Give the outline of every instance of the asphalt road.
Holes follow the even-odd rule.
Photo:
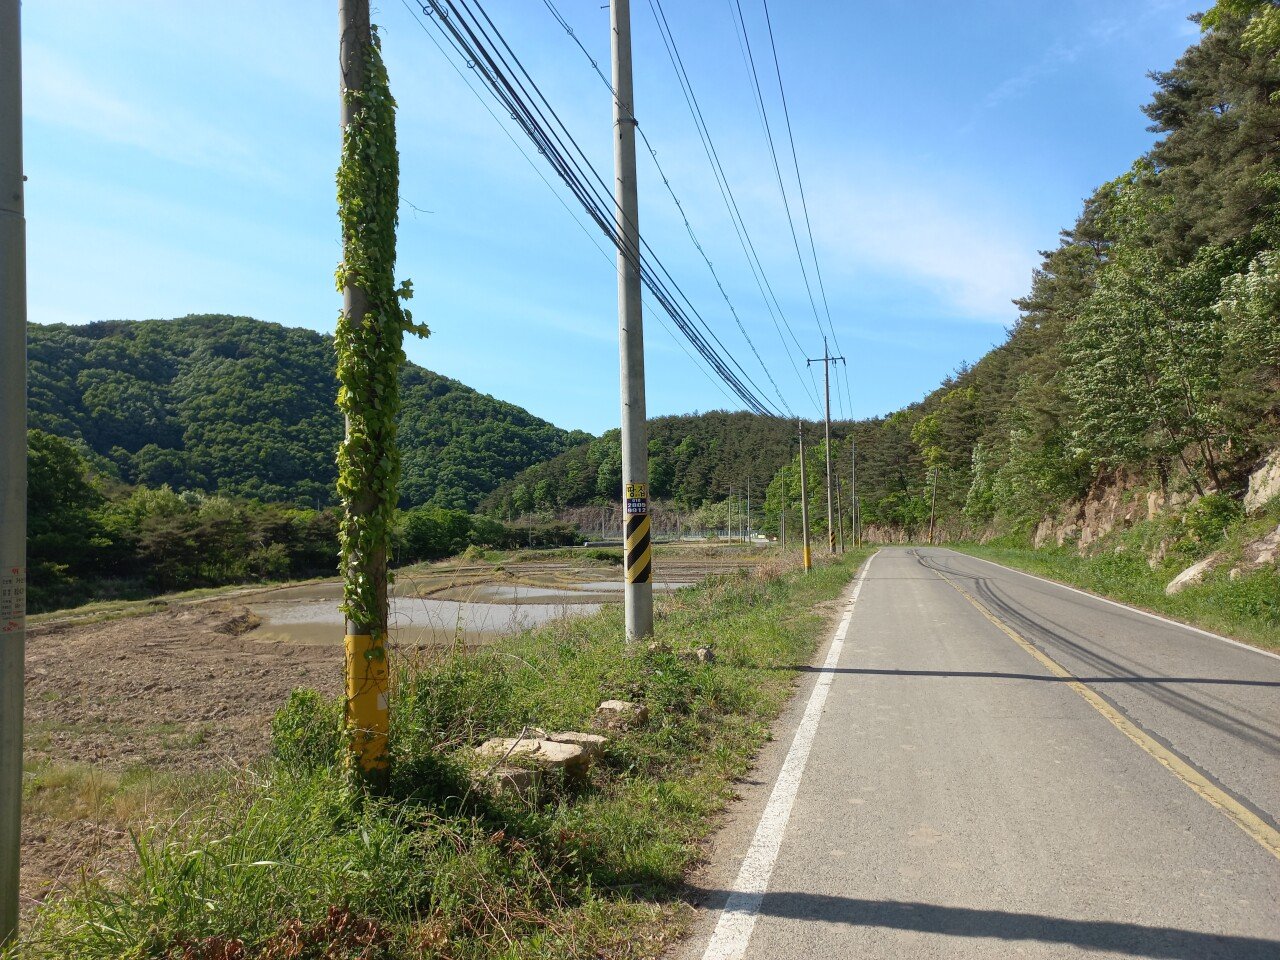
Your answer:
[[[806,683],[717,841],[695,894],[705,905],[693,936],[672,954],[678,960],[1026,957],[1280,958],[1280,659],[944,549],[885,548],[878,553],[846,601],[846,616]]]

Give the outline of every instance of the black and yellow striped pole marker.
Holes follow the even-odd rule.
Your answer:
[[[625,590],[628,606],[627,626],[629,640],[652,634],[652,538],[647,483],[627,483],[625,487],[624,510],[625,516],[624,563]]]
[[[647,513],[628,515],[626,525],[626,538],[625,542],[626,556],[626,583],[650,583],[652,565],[651,516]]]

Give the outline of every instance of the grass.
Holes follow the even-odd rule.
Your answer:
[[[1273,530],[1280,521],[1280,503],[1274,503],[1256,517],[1238,520],[1207,540],[1190,535],[1177,516],[1142,522],[1124,531],[1110,534],[1083,556],[1074,546],[1034,548],[1016,543],[998,542],[986,545],[956,544],[958,550],[1039,575],[1270,650],[1280,650],[1280,572],[1273,564],[1232,580],[1229,575],[1245,544]],[[1182,570],[1211,553],[1220,553],[1224,560],[1200,583],[1172,596],[1165,595],[1165,586]]]
[[[684,875],[700,856],[700,846],[792,690],[795,672],[776,668],[808,662],[821,635],[822,618],[814,606],[840,594],[862,553],[804,575],[776,556],[754,572],[719,577],[660,601],[654,647],[628,648],[622,640],[621,611],[616,607],[521,635],[483,652],[398,663],[393,701],[393,780],[377,798],[352,789],[337,763],[339,705],[310,692],[298,693],[274,721],[274,759],[218,787],[205,780],[202,801],[167,783],[184,801],[180,818],[138,836],[135,869],[113,879],[91,881],[42,908],[18,946],[24,958],[211,960],[318,958],[333,960],[655,957],[686,921],[691,910],[678,899]],[[474,746],[490,736],[513,735],[532,723],[548,729],[587,729],[597,703],[606,698],[641,700],[651,708],[651,722],[638,730],[614,735],[587,782],[548,782],[536,803],[471,787]],[[713,644],[715,663],[702,664],[680,653]],[[51,812],[60,787],[39,787]]]

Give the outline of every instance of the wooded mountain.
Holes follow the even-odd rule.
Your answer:
[[[939,513],[967,526],[1024,532],[1099,481],[1122,474],[1174,492],[1215,493],[1224,506],[1238,498],[1249,470],[1280,441],[1280,60],[1280,7],[1268,0],[1221,1],[1203,21],[1208,30],[1169,70],[1151,74],[1157,88],[1145,111],[1161,139],[1127,171],[1097,189],[1057,248],[1045,253],[1006,342],[948,380],[919,404],[859,432],[859,452],[911,468],[859,475],[864,520],[918,528],[929,513],[927,474],[937,467]],[[793,465],[772,491],[768,507],[776,522],[784,482],[790,504],[799,491]],[[847,463],[847,445],[841,445],[835,461]]]
[[[1204,23],[1212,28],[1170,70],[1152,74],[1156,90],[1145,110],[1161,139],[1127,171],[1097,189],[1056,249],[1045,252],[1005,343],[950,378],[921,401],[886,418],[833,426],[833,461],[848,490],[852,434],[859,452],[858,492],[863,521],[916,532],[928,519],[936,469],[939,516],[969,527],[1024,532],[1105,477],[1123,473],[1169,489],[1234,496],[1260,455],[1280,442],[1280,14],[1276,3],[1234,0],[1218,4]],[[776,528],[784,497],[793,517],[799,493],[793,424],[742,414],[713,413],[651,422],[651,495],[689,508],[720,499],[750,476],[772,479],[764,529]],[[620,479],[617,430],[516,476],[484,500],[485,508],[501,516],[617,499]],[[815,441],[810,451],[812,519],[819,533],[825,528],[825,489],[821,479],[825,450]]]
[[[688,509],[725,498],[731,487],[742,492],[749,477],[761,492],[774,473],[795,456],[798,446],[796,422],[744,412],[713,411],[705,413],[658,417],[649,422],[650,496]],[[613,429],[544,463],[532,466],[498,488],[483,501],[483,508],[501,517],[512,518],[529,511],[541,511],[618,501],[621,489],[620,431]],[[807,442],[815,442],[821,435],[821,425],[811,425],[806,435]],[[850,424],[833,425],[833,436],[846,436]]]
[[[100,468],[129,483],[218,492],[266,501],[315,505],[332,501],[335,477],[335,453],[343,427],[335,405],[334,349],[331,336],[243,317],[196,315],[173,320],[107,321],[80,326],[29,325],[30,426],[83,443]],[[588,434],[563,430],[515,407],[410,363],[401,374],[402,404],[400,439],[403,451],[402,504],[472,509],[484,495],[523,468],[548,459],[590,438]]]

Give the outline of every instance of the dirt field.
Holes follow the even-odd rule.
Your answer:
[[[250,605],[287,591],[271,588],[188,600],[172,599],[145,614],[89,623],[78,613],[43,618],[28,632],[25,748],[27,783],[23,828],[22,901],[28,916],[48,893],[86,873],[95,874],[128,861],[132,857],[129,832],[181,805],[181,791],[193,789],[188,774],[221,771],[230,775],[267,753],[271,717],[295,687],[311,687],[332,695],[341,691],[342,665],[341,628],[335,627],[331,645],[265,639]],[[446,597],[465,602],[481,590],[487,603],[500,603],[511,586],[566,590],[592,602],[619,598],[620,568],[608,562],[520,556],[493,563],[446,562],[403,572],[399,590],[406,596]],[[664,546],[655,563],[657,574],[675,586],[752,564],[759,552],[745,547]]]

